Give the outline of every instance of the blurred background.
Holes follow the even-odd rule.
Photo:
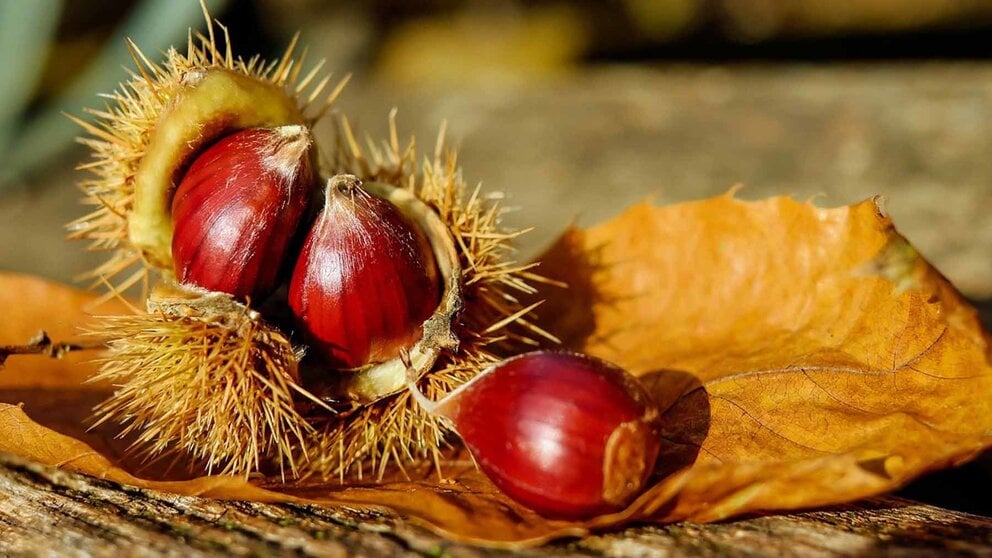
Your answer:
[[[229,27],[236,54],[278,56],[298,29],[313,61],[324,56],[337,75],[355,74],[337,107],[374,138],[384,135],[388,110],[398,106],[400,135],[416,133],[422,147],[431,148],[440,123],[448,121],[448,139],[460,147],[467,180],[507,194],[508,226],[538,226],[520,244],[524,256],[536,254],[570,223],[594,224],[647,197],[666,203],[714,196],[741,182],[743,198],[788,194],[831,207],[881,194],[901,231],[990,317],[992,277],[992,0],[620,0],[603,2],[443,0],[207,0],[212,13]],[[63,114],[103,104],[96,93],[111,91],[133,66],[122,39],[129,35],[152,57],[173,44],[184,45],[188,26],[204,29],[197,0],[0,0],[0,267],[69,281],[99,260],[63,240],[62,224],[82,214],[73,166],[85,160],[86,152],[72,141],[79,131]],[[988,458],[984,463],[923,480],[906,493],[947,505],[990,513]],[[331,137],[326,123],[317,134]]]

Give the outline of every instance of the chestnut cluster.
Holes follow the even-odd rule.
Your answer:
[[[190,32],[186,52],[169,48],[162,63],[154,63],[129,40],[136,68],[90,123],[79,119],[94,159],[82,166],[90,176],[81,182],[87,212],[70,224],[71,236],[112,255],[88,275],[115,297],[134,285],[144,285],[146,311],[102,317],[92,331],[108,348],[92,381],[114,386],[111,395],[94,409],[94,423],[115,422],[148,458],[179,449],[209,473],[346,479],[373,472],[381,479],[390,462],[438,457],[450,431],[459,432],[481,468],[505,493],[543,514],[574,518],[619,510],[635,497],[651,474],[658,450],[657,413],[636,379],[606,362],[569,353],[531,353],[499,362],[505,356],[556,338],[534,321],[536,264],[515,264],[511,242],[520,232],[504,230],[495,198],[466,186],[455,151],[445,147],[443,129],[431,157],[418,154],[413,137],[403,146],[391,116],[388,140],[358,142],[345,117],[338,117],[338,140],[319,166],[311,129],[328,111],[348,79],[332,86],[319,61],[307,71],[293,41],[276,61],[238,57],[205,8],[206,34]]]
[[[651,473],[658,451],[657,412],[643,388],[626,372],[606,362],[572,353],[536,352],[511,358],[491,367],[439,401],[430,401],[418,391],[409,353],[440,304],[444,282],[428,231],[423,230],[397,205],[366,190],[355,175],[339,175],[327,180],[320,205],[309,129],[299,124],[274,128],[237,130],[200,151],[182,176],[172,200],[173,239],[172,250],[176,278],[183,286],[226,294],[250,305],[267,299],[288,279],[288,303],[299,335],[337,375],[345,375],[400,357],[408,368],[407,387],[427,412],[450,421],[484,472],[509,496],[545,515],[574,518],[617,511],[638,494]]]
[[[228,294],[240,300],[261,303],[289,276],[289,305],[308,346],[316,351],[336,370],[356,369],[397,357],[401,348],[412,346],[419,338],[419,327],[433,312],[440,301],[440,279],[428,239],[394,205],[365,191],[359,178],[345,174],[330,179],[324,189],[324,202],[315,219],[311,219],[318,183],[311,163],[312,139],[306,126],[289,125],[276,128],[243,130],[225,136],[202,151],[191,164],[178,185],[172,204],[173,232],[172,252],[176,277],[182,284]]]

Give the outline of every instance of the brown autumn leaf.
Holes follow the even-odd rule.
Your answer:
[[[444,482],[429,474],[375,484],[321,484],[259,487],[234,477],[202,477],[132,460],[111,429],[86,430],[88,411],[110,388],[81,383],[94,369],[77,354],[59,362],[37,357],[11,357],[0,378],[0,450],[125,484],[212,497],[388,508],[456,539],[496,545],[520,546],[630,521],[716,520],[756,510],[782,510],[844,502],[893,489],[923,472],[964,461],[992,443],[992,371],[987,340],[973,312],[950,285],[917,254],[871,201],[829,211],[783,198],[747,203],[729,196],[666,207],[636,206],[613,221],[587,230],[571,229],[546,253],[542,272],[573,284],[568,291],[549,292],[544,325],[563,336],[567,346],[613,360],[639,375],[657,396],[665,417],[663,448],[654,485],[626,511],[581,523],[547,520],[508,501],[465,460],[447,463]],[[72,338],[92,297],[40,279],[0,274],[0,304],[9,311],[0,328],[0,344],[23,343],[43,327],[56,339]],[[126,311],[119,308],[100,308],[103,313]]]
[[[546,253],[544,272],[572,283],[572,293],[554,296],[541,311],[552,318],[545,325],[563,337],[567,346],[617,362],[652,385],[663,410],[665,444],[658,468],[665,477],[637,502],[635,516],[666,520],[713,521],[750,511],[794,509],[849,501],[896,488],[921,473],[965,461],[992,444],[992,372],[988,342],[973,307],[900,236],[874,200],[830,210],[780,197],[756,202],[737,201],[732,193],[709,200],[663,207],[640,204],[613,221],[591,229],[569,231]]]

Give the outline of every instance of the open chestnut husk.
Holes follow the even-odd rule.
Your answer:
[[[96,409],[97,421],[120,423],[150,455],[177,450],[202,461],[206,470],[243,475],[274,470],[293,477],[360,477],[371,471],[381,477],[394,462],[436,458],[447,442],[448,428],[404,393],[409,368],[432,399],[452,390],[495,361],[512,340],[536,344],[532,337],[555,338],[534,323],[536,264],[514,264],[511,243],[521,232],[503,229],[498,196],[466,185],[454,151],[445,147],[442,130],[432,157],[417,152],[413,138],[401,144],[393,118],[386,142],[358,143],[342,116],[337,141],[319,158],[278,147],[284,173],[270,173],[261,151],[229,149],[254,133],[304,136],[327,111],[346,80],[325,94],[330,78],[321,76],[321,63],[306,71],[292,44],[275,62],[236,57],[229,45],[219,44],[216,26],[208,16],[206,34],[191,32],[186,53],[169,48],[162,63],[154,63],[129,41],[136,67],[92,123],[76,120],[90,134],[82,141],[92,149],[94,160],[82,166],[93,174],[81,184],[89,211],[70,225],[72,238],[89,241],[89,249],[109,251],[109,258],[87,276],[109,289],[106,299],[139,285],[147,311],[103,319],[93,330],[109,347],[96,378],[114,385],[114,393]],[[280,287],[298,259],[297,243],[307,231],[313,207],[296,195],[310,172],[323,176],[355,175],[380,211],[399,214],[413,232],[401,234],[399,262],[413,249],[412,271],[397,275],[423,274],[409,291],[418,303],[392,316],[401,304],[361,289],[382,280],[350,282],[348,318],[384,315],[389,319],[367,327],[350,321],[345,329],[361,333],[344,356],[320,342],[312,319],[295,320]],[[373,261],[390,250],[365,250],[351,262]],[[319,198],[319,181],[314,181],[309,193]]]
[[[455,351],[460,342],[452,328],[454,320],[463,307],[461,266],[451,233],[432,208],[405,189],[379,183],[364,183],[354,175],[343,174],[329,178],[325,191],[325,205],[306,237],[291,277],[288,299],[295,321],[308,346],[322,357],[324,370],[311,385],[323,400],[334,404],[366,405],[403,391],[408,373],[403,354],[419,377],[431,370],[443,350]]]
[[[659,449],[659,414],[649,394],[632,375],[610,363],[590,356],[565,352],[537,351],[510,358],[489,368],[436,403],[428,400],[410,383],[414,395],[431,413],[448,418],[483,472],[508,496],[543,515],[556,518],[579,519],[620,510],[641,492],[654,468]]]

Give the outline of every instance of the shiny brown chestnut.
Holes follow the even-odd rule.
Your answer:
[[[401,350],[411,346],[421,338],[423,322],[438,308],[441,296],[441,281],[431,245],[423,232],[389,202],[368,192],[356,176],[338,175],[329,180],[326,188],[325,205],[305,240],[291,278],[288,302],[309,346],[317,350],[331,366],[339,370],[357,369],[396,358]]]
[[[226,136],[207,148],[195,158],[181,180],[172,203],[173,232],[172,254],[176,276],[181,283],[228,294],[243,299],[263,300],[278,286],[293,246],[313,198],[314,177],[310,161],[311,134],[305,126],[288,125],[276,128],[242,130]]]
[[[556,518],[580,519],[620,510],[641,492],[655,465],[659,447],[658,412],[650,396],[633,376],[615,365],[596,358],[574,353],[537,351],[510,358],[488,369],[438,402],[429,401],[409,382],[413,395],[431,412],[449,419],[482,470],[506,495],[543,515]]]

